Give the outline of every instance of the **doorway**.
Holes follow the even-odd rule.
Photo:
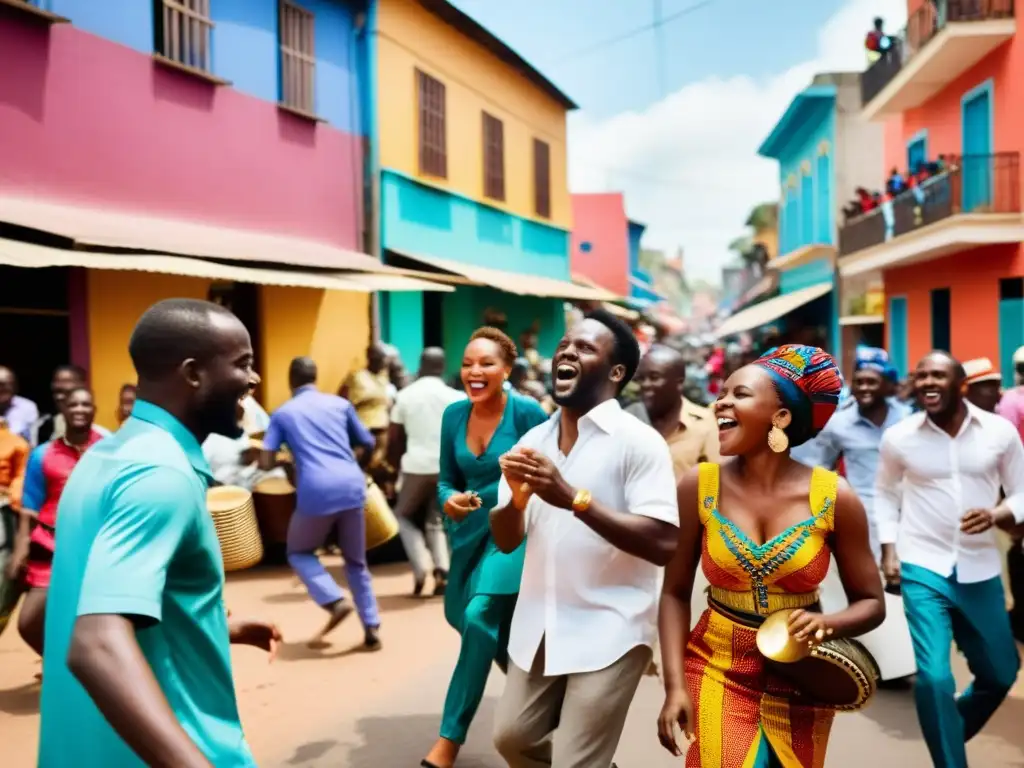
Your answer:
[[[444,340],[443,306],[445,294],[441,292],[429,291],[423,293],[423,347],[444,347]]]
[[[25,269],[0,265],[0,322],[9,329],[8,333],[0,334],[0,364],[10,368],[19,380],[19,394],[35,402],[41,412],[49,412],[52,403],[50,385],[52,374],[56,367],[71,362],[69,296],[70,272],[68,268]]]
[[[980,211],[990,207],[992,200],[993,176],[993,119],[992,84],[989,80],[964,95],[961,102],[962,112],[962,208],[964,212]]]

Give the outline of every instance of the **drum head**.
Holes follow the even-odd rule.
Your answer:
[[[252,494],[244,488],[233,486],[218,486],[207,490],[207,504],[210,512],[225,512],[237,509],[248,503],[251,499]]]
[[[255,485],[253,490],[255,494],[278,495],[288,495],[294,493],[295,489],[287,479],[282,477],[268,477]]]
[[[861,708],[874,692],[877,680],[877,672],[865,651],[845,640],[842,645],[829,643],[817,649],[814,655],[792,664],[768,662],[774,672],[793,683],[799,692],[795,702],[849,711]]]

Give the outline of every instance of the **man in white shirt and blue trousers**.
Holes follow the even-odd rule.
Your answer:
[[[553,397],[561,412],[526,434],[514,450],[502,457],[503,478],[490,523],[497,548],[510,553],[526,538],[525,562],[508,644],[510,660],[505,690],[495,717],[495,746],[510,768],[610,768],[636,688],[651,659],[655,641],[660,574],[675,552],[679,520],[673,465],[667,444],[655,430],[622,410],[615,398],[637,370],[641,350],[627,325],[608,313],[598,310],[569,330],[555,351]]]
[[[920,361],[914,374],[916,395],[924,410],[889,428],[882,439],[875,508],[883,551],[883,571],[888,582],[901,584],[918,670],[915,691],[918,718],[935,767],[967,768],[966,742],[977,734],[999,707],[1016,680],[1020,661],[1007,614],[1001,576],[1001,557],[994,528],[1009,528],[1024,521],[1024,449],[1014,427],[1002,417],[982,411],[964,400],[965,378],[962,366],[946,352],[933,352]],[[959,697],[950,665],[951,645],[957,643],[976,679]],[[1000,487],[1005,491],[1005,500],[999,503]]]

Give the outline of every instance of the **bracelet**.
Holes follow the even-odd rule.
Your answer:
[[[592,499],[592,495],[588,490],[580,489],[575,495],[571,507],[573,512],[578,515],[582,514],[588,511],[590,507]]]

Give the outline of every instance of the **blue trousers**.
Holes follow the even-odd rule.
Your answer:
[[[380,623],[378,607],[366,558],[365,529],[365,517],[363,509],[354,509],[324,515],[292,514],[287,535],[287,555],[289,563],[303,583],[312,599],[320,606],[326,607],[344,598],[342,589],[324,567],[314,551],[323,546],[331,529],[336,529],[338,545],[342,553],[347,581],[352,591],[356,610],[364,627],[378,627]]]
[[[947,578],[921,567],[904,563],[902,567],[902,593],[918,669],[915,687],[915,701],[921,728],[935,768],[967,768],[966,742],[978,733],[1000,705],[1016,681],[1020,661],[1006,609],[1004,593],[1000,577],[969,584],[957,583],[955,573]],[[972,684],[958,697],[950,660],[953,641],[963,654],[974,677]]]

